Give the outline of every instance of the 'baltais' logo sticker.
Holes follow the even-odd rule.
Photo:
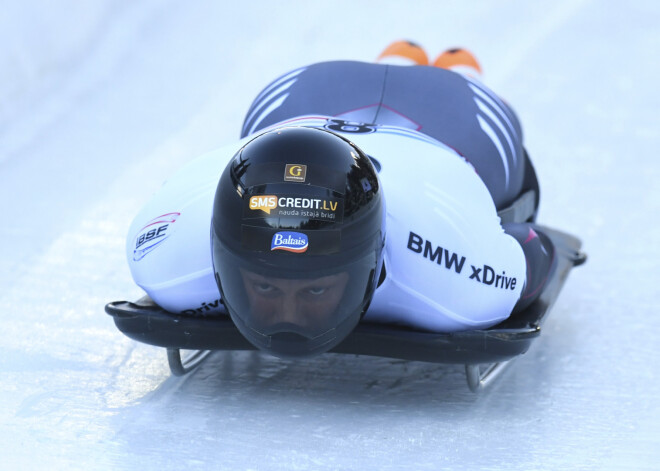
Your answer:
[[[322,198],[313,198],[297,196],[256,195],[249,198],[249,211],[244,211],[244,217],[248,218],[265,217],[264,213],[270,216],[277,217],[298,217],[336,222],[342,222],[343,216],[343,199],[330,197]],[[256,213],[253,211],[260,211]]]
[[[299,164],[286,164],[285,168],[284,177],[284,181],[304,182],[306,178],[306,174],[307,166]]]
[[[288,232],[284,231],[275,233],[271,242],[271,251],[278,250],[282,250],[297,253],[302,253],[308,250],[309,244],[307,235],[297,232]]]
[[[149,221],[139,230],[135,240],[135,245],[133,257],[133,261],[139,261],[152,251],[163,243],[172,233],[172,226],[181,214],[178,211],[161,215]]]

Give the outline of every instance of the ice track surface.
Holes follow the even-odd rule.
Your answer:
[[[248,2],[103,1],[46,3],[32,0],[5,4],[0,19],[0,189],[2,223],[0,227],[0,440],[3,458],[0,469],[268,469],[598,469],[657,469],[660,451],[658,286],[660,282],[660,192],[658,63],[660,8],[655,1],[470,2],[416,2],[403,14],[397,2]],[[518,110],[543,189],[540,222],[581,236],[589,263],[573,271],[539,338],[485,394],[475,395],[466,388],[463,367],[331,354],[301,362],[283,361],[252,353],[216,353],[199,369],[185,378],[170,377],[164,350],[135,343],[120,334],[102,308],[107,301],[141,297],[128,272],[123,250],[127,227],[137,210],[172,172],[195,156],[236,139],[246,110],[259,90],[278,74],[310,62],[337,59],[371,60],[395,38],[412,38],[426,46],[431,56],[455,44],[472,49],[483,63],[485,81]]]

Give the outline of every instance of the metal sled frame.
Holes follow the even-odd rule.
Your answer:
[[[388,324],[360,323],[348,337],[330,352],[394,358],[407,360],[440,363],[465,364],[469,389],[476,392],[483,389],[502,373],[509,360],[527,351],[532,341],[539,336],[544,318],[557,297],[571,269],[585,261],[587,257],[580,251],[581,241],[570,235],[540,226],[541,230],[551,238],[555,246],[557,265],[550,281],[539,298],[524,311],[488,329],[449,333],[431,333]],[[145,343],[166,348],[171,373],[178,376],[186,374],[201,364],[213,350],[255,350],[253,346],[241,335],[228,316],[191,316],[167,312],[145,297],[136,302],[119,301],[106,304],[105,311],[113,317],[118,329],[130,338]],[[193,350],[192,354],[182,359],[181,350]]]

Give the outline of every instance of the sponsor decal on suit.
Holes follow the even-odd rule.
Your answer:
[[[439,266],[451,271],[452,270],[458,275],[464,276],[468,274],[463,269],[467,260],[465,256],[460,255],[443,247],[439,246],[415,233],[410,230],[407,245],[407,249],[422,256],[429,261],[435,263]],[[500,274],[492,267],[486,264],[480,263],[476,265],[468,263],[471,269],[471,273],[468,279],[490,286],[504,290],[515,290],[517,285],[517,278],[511,275],[507,276],[506,271],[502,270]]]
[[[172,235],[173,226],[177,219],[182,214],[179,212],[172,212],[163,214],[146,222],[146,223],[138,232],[135,238],[135,243],[133,257],[133,261],[139,261],[158,247],[168,238]]]

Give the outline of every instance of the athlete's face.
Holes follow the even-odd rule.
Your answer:
[[[284,324],[299,326],[304,329],[321,327],[335,311],[343,296],[349,277],[347,273],[341,273],[309,280],[288,279],[267,277],[243,270],[241,274],[249,300],[252,315],[256,317],[257,322],[264,326],[273,326]]]

